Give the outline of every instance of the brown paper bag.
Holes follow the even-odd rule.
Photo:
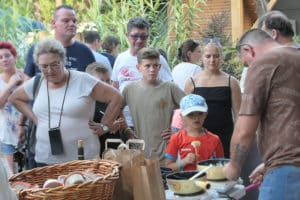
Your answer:
[[[165,196],[158,158],[145,159],[143,151],[134,149],[128,149],[124,150],[118,149],[107,149],[103,154],[103,159],[108,159],[116,161],[122,164],[120,171],[120,177],[117,183],[114,191],[113,200],[165,200]]]
[[[136,166],[135,165],[132,169],[132,173],[134,173],[133,180],[133,188],[134,200],[164,200],[166,199],[165,194],[162,177],[161,176],[160,168],[159,163],[159,159],[157,158],[152,158],[150,159],[145,159],[144,165]]]
[[[120,163],[121,163],[120,175],[119,179],[116,184],[115,190],[114,191],[113,200],[132,200],[134,199],[133,192],[133,177],[135,176],[135,172],[133,170],[133,166],[140,166],[144,164],[144,155],[143,151],[139,150],[132,149],[128,150],[128,149],[124,150],[118,149],[107,149],[103,154],[103,159],[107,159],[116,161]]]

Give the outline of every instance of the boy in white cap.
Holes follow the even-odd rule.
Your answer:
[[[224,153],[223,149],[222,144],[218,136],[208,131],[202,126],[205,119],[207,115],[208,108],[205,100],[201,95],[190,94],[182,98],[180,102],[181,116],[183,120],[184,128],[177,133],[172,135],[169,143],[166,149],[165,156],[166,167],[170,168],[174,171],[187,170],[196,170],[196,163],[202,160],[206,160],[212,158],[217,158],[224,157]]]

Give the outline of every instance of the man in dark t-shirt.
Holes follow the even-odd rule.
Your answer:
[[[80,42],[73,39],[75,37],[77,29],[77,20],[76,15],[74,9],[70,6],[65,5],[61,5],[55,9],[51,23],[52,27],[54,30],[54,38],[62,43],[62,44],[66,49],[67,57],[66,64],[66,68],[73,69],[80,71],[85,71],[86,66],[91,63],[95,62],[95,58],[91,51],[87,46]],[[24,71],[29,77],[33,77],[35,75],[40,72],[37,65],[33,62],[33,58],[34,46],[29,49],[27,56],[26,65]]]

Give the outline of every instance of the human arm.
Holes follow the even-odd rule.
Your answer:
[[[119,89],[119,82],[117,81],[112,81],[112,86],[117,89]]]
[[[124,115],[122,111],[118,119],[114,121],[112,129],[112,131],[117,132],[115,131],[120,131],[124,134],[127,139],[137,139],[137,137],[134,132],[135,131],[130,128],[129,128]]]
[[[8,99],[11,94],[15,89],[17,87],[23,83],[23,77],[24,77],[22,72],[18,71],[13,75],[11,76],[8,82],[7,87],[0,91],[0,108],[3,108],[5,105]]]
[[[29,97],[25,91],[23,86],[21,86],[12,93],[9,99],[12,103],[19,111],[20,112],[35,123],[36,125],[37,123],[37,119],[33,112],[31,107],[29,103],[31,99]]]
[[[235,123],[238,117],[238,113],[240,108],[241,102],[241,92],[238,80],[236,78],[232,77],[231,78],[230,86],[231,90],[231,95],[232,107]]]
[[[166,141],[168,143],[169,140],[172,134],[172,132],[171,128],[168,128],[161,131],[161,133],[162,139]]]
[[[194,86],[191,79],[190,78],[186,81],[184,90],[186,94],[189,94],[193,92],[194,88]]]
[[[94,100],[106,103],[108,104],[104,115],[102,118],[101,123],[105,124],[111,128],[113,123],[118,116],[119,116],[121,109],[121,105],[122,99],[121,95],[116,89],[106,83],[100,82],[95,85],[95,86],[92,91],[91,96]],[[100,133],[101,131],[97,133],[98,134],[102,134],[104,133]]]
[[[226,177],[230,180],[235,180],[240,176],[241,170],[242,167],[248,154],[250,147],[255,136],[255,133],[259,123],[259,120],[260,116],[258,115],[240,115],[237,120],[234,131],[232,136],[230,150],[230,162],[223,168],[223,172]]]
[[[251,173],[249,176],[250,181],[252,184],[262,182],[263,180],[264,173],[265,171],[265,167],[264,163],[262,163],[256,167]]]
[[[189,154],[182,159],[183,160],[178,159],[176,160],[168,158],[165,159],[165,161],[166,167],[172,169],[174,171],[179,171],[183,169],[186,165],[191,164],[195,164],[196,160],[197,162],[197,158],[196,154],[192,153],[189,153]]]

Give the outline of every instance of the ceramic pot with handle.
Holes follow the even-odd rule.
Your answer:
[[[225,164],[227,164],[229,161],[229,159],[221,158],[217,159],[211,159],[198,162],[198,166],[197,167],[198,170],[201,170],[208,166],[213,166],[206,172],[207,174],[207,180],[215,181],[219,181],[226,180],[226,178],[223,173],[222,170]]]
[[[187,195],[202,192],[206,191],[205,190],[210,188],[210,184],[205,181],[205,179],[206,173],[205,173],[201,175],[197,178],[193,180],[187,180],[190,178],[198,172],[199,171],[183,171],[181,172],[177,172],[167,175],[166,179],[169,189],[173,191],[175,193],[181,195]]]

